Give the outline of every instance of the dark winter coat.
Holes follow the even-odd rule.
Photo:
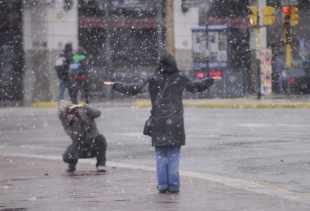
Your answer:
[[[152,146],[163,146],[174,145],[176,146],[185,145],[185,136],[183,112],[183,108],[182,97],[184,90],[195,93],[196,92],[202,92],[212,85],[215,79],[207,78],[195,81],[190,79],[182,73],[178,71],[175,60],[171,55],[165,55],[160,62],[160,67],[152,74],[147,76],[147,78],[136,83],[115,82],[112,89],[130,95],[135,95],[141,92],[143,87],[148,83],[152,107],[153,119],[152,142]],[[157,105],[153,105],[160,91],[164,88],[166,82],[168,83],[162,97]]]
[[[69,80],[69,66],[73,59],[72,46],[71,44],[66,44],[64,49],[59,56],[59,57],[63,57],[65,58],[63,67],[63,71],[61,75],[58,76],[60,79]]]
[[[79,110],[77,114],[78,120],[71,121],[67,119],[68,109],[68,107],[64,109],[59,113],[59,117],[61,121],[65,131],[70,138],[71,136],[71,138],[74,144],[75,143],[81,144],[89,143],[96,138],[99,134],[95,121],[95,118],[97,118],[101,115],[101,111],[97,109],[86,104]]]

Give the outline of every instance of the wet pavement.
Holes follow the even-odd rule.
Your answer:
[[[298,211],[310,211],[309,193],[302,199],[299,194],[296,198],[293,192],[289,197],[279,192],[275,194],[272,189],[259,193],[259,186],[253,184],[252,190],[246,190],[236,179],[233,185],[225,185],[210,179],[193,175],[186,175],[186,171],[181,173],[181,190],[179,194],[173,194],[167,193],[161,194],[156,191],[156,178],[155,171],[148,169],[141,169],[133,167],[122,167],[110,163],[107,173],[97,173],[94,166],[95,161],[91,159],[80,160],[76,174],[68,174],[64,163],[56,157],[50,158],[46,157],[0,156],[0,197],[0,210],[110,210],[143,211],[148,210],[153,211],[177,211],[201,210],[260,211]]]
[[[66,169],[66,164],[61,160],[61,156],[50,155],[48,151],[44,154],[38,154],[38,146],[35,153],[30,150],[25,154],[21,151],[15,155],[8,150],[4,154],[0,154],[0,210],[109,210],[143,211],[148,210],[153,211],[191,211],[195,210],[230,211],[310,211],[310,192],[306,190],[295,191],[275,183],[268,183],[232,178],[226,175],[220,175],[187,171],[180,171],[181,179],[181,189],[179,194],[160,194],[156,189],[156,176],[154,166],[147,167],[115,162],[108,162],[108,172],[99,174],[95,170],[95,159],[80,159],[76,174],[67,174]],[[187,100],[183,102],[189,106],[212,104],[220,108],[222,105],[242,107],[264,104],[272,108],[274,104],[281,106],[293,105],[297,108],[310,108],[310,97],[294,99],[264,99],[260,101],[254,99],[243,99]],[[97,103],[101,108],[113,106],[134,106],[134,100],[121,102],[115,101],[107,103]],[[13,142],[18,146],[26,143]],[[1,143],[0,147],[6,147],[6,143]],[[13,113],[17,110],[3,111]],[[52,145],[46,145],[55,151]],[[37,134],[32,131],[32,139],[33,137]],[[148,100],[143,101],[147,106]],[[37,108],[26,108],[32,110]],[[8,124],[5,128],[11,126]],[[2,140],[6,140],[4,136]]]

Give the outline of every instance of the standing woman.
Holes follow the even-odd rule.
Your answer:
[[[130,95],[135,95],[141,93],[143,87],[148,83],[152,107],[153,124],[152,133],[152,144],[155,148],[156,161],[157,167],[157,188],[160,193],[164,193],[168,192],[173,193],[178,193],[180,188],[179,171],[179,165],[180,149],[182,145],[185,145],[185,135],[182,98],[184,90],[194,93],[203,91],[210,87],[216,80],[222,79],[218,77],[210,78],[206,78],[198,80],[192,80],[179,71],[177,67],[176,62],[173,56],[169,54],[166,54],[161,57],[158,67],[155,72],[147,76],[147,78],[136,83],[113,82],[105,81],[103,85],[111,85],[114,90]]]

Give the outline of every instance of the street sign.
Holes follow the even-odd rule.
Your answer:
[[[281,3],[281,5],[287,5],[291,6],[296,5],[298,4],[298,0],[282,0]]]

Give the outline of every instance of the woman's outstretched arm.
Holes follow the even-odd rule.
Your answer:
[[[136,95],[142,92],[143,87],[147,84],[147,80],[140,80],[139,82],[133,83],[118,82],[104,81],[103,84],[107,86],[112,86],[113,89],[119,92],[129,95]]]
[[[223,79],[220,77],[211,77],[209,78],[199,79],[193,80],[195,79],[188,79],[187,85],[185,90],[193,93],[200,92],[207,90],[214,82]]]

